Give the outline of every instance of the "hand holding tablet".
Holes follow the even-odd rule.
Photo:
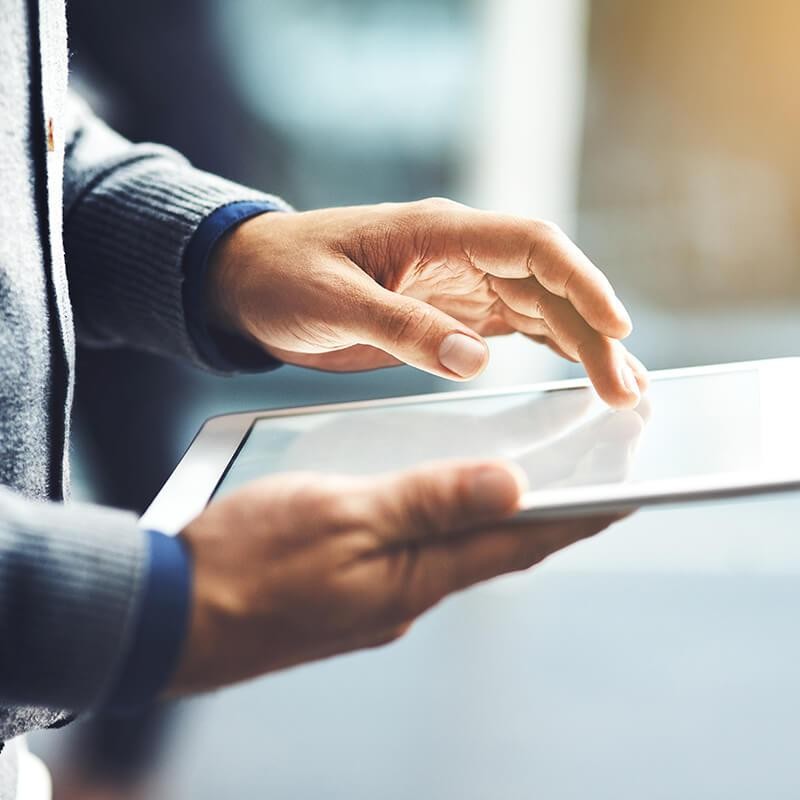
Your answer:
[[[173,696],[201,691],[355,649],[385,644],[401,635],[415,618],[450,593],[495,576],[531,566],[557,550],[605,528],[614,517],[564,521],[528,522],[523,530],[508,523],[526,487],[524,474],[507,464],[485,461],[442,463],[375,477],[349,477],[304,473],[276,475],[250,483],[213,504],[185,528],[181,536],[193,554],[195,590],[187,645],[168,694]]]
[[[171,690],[173,694],[196,691],[352,649],[386,643],[401,634],[415,617],[450,593],[488,578],[531,566],[556,551],[604,528],[632,507],[667,502],[686,502],[800,488],[800,426],[794,400],[800,381],[800,360],[789,359],[654,373],[650,394],[637,410],[609,411],[583,380],[495,392],[471,392],[217,417],[205,426],[146,516],[146,524],[179,531],[194,555],[196,587],[189,643]],[[212,495],[218,498],[191,520]],[[419,465],[434,456],[448,460]]]

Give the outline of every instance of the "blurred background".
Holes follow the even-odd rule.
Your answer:
[[[799,354],[800,338],[800,6],[795,0],[205,0],[70,1],[73,82],[111,123],[134,140],[155,140],[175,146],[199,166],[282,196],[299,208],[447,195],[474,205],[556,220],[610,276],[635,319],[631,348],[652,368]],[[186,705],[167,717],[141,721],[138,737],[105,723],[75,728],[69,737],[39,736],[36,745],[56,763],[67,739],[86,764],[110,759],[149,779],[144,796],[200,800],[231,794],[295,798],[674,798],[795,798],[800,792],[799,715],[800,501],[783,498],[640,514],[599,538],[575,547],[528,575],[497,581],[444,603],[395,646],[278,675]],[[145,508],[205,417],[226,411],[447,390],[445,382],[405,368],[357,376],[334,376],[286,368],[264,376],[221,379],[131,352],[80,353],[75,464],[79,495],[139,510]],[[575,375],[577,370],[520,338],[494,342],[492,364],[479,385],[498,386]],[[119,405],[130,408],[130,424],[120,424]]]

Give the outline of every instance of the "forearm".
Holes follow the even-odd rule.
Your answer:
[[[197,347],[186,321],[185,304],[185,252],[198,228],[214,211],[231,203],[252,200],[283,208],[287,206],[275,198],[195,169],[174,151],[154,145],[132,145],[95,118],[83,103],[73,98],[71,132],[67,145],[65,172],[65,249],[78,335],[85,342],[102,345],[124,344],[209,366]]]

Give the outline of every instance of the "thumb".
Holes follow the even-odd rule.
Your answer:
[[[517,509],[520,498],[527,485],[527,481],[521,469],[513,463],[500,461],[480,461],[476,462],[436,462],[407,471],[379,477],[370,487],[381,499],[381,533],[386,540],[396,545],[414,541],[421,542],[447,534],[471,529],[479,525],[507,517]]]
[[[431,373],[454,380],[470,379],[478,375],[488,363],[489,353],[487,345],[479,335],[458,321],[425,302],[390,291],[376,284],[367,301],[361,305],[361,319],[356,321],[362,344],[372,345],[405,363]]]

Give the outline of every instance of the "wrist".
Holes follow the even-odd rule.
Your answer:
[[[143,585],[138,617],[132,633],[130,646],[115,685],[106,702],[106,711],[118,714],[126,714],[141,710],[156,700],[174,672],[187,635],[192,579],[192,561],[181,540],[153,531],[147,531],[148,563]]]
[[[229,334],[251,337],[245,321],[246,293],[246,279],[249,268],[249,255],[253,250],[253,231],[256,227],[255,223],[271,210],[267,209],[236,224],[222,234],[209,253],[205,289],[205,305],[207,325],[212,329]]]
[[[280,205],[264,200],[233,202],[219,207],[202,221],[187,244],[183,259],[184,274],[183,297],[187,332],[195,348],[197,359],[203,366],[224,373],[247,371],[264,371],[278,366],[278,362],[265,353],[258,342],[249,337],[238,320],[236,299],[228,296],[238,285],[219,272],[220,268],[239,267],[227,254],[230,248],[221,246],[236,229],[254,217],[261,216],[270,211],[285,210]]]
[[[189,524],[178,536],[192,561],[192,586],[184,640],[170,682],[165,688],[163,698],[168,699],[206,691],[226,683],[225,672],[236,664],[239,654],[220,644],[223,638],[229,639],[243,613],[237,590],[237,581],[231,577],[234,571],[241,576],[241,561],[236,553],[230,553],[230,538],[219,534],[229,527],[216,518],[216,511],[211,511],[212,521],[207,520],[208,511]]]
[[[201,595],[205,585],[202,568],[197,562],[196,555],[185,532],[178,535],[193,564],[193,570],[185,634],[170,681],[163,689],[162,699],[174,699],[202,689],[198,673],[202,673],[204,660],[203,645],[213,638],[209,634],[205,611],[206,606]]]

